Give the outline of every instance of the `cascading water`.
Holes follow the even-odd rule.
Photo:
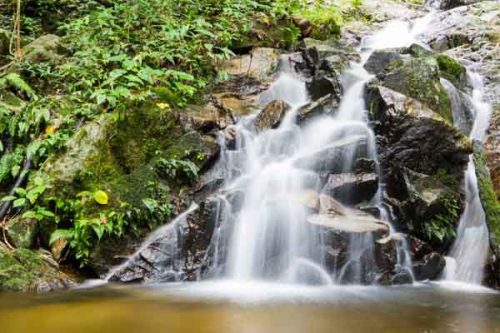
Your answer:
[[[408,47],[415,42],[432,18],[432,13],[420,19],[412,26],[406,22],[395,21],[390,23],[378,33],[363,40],[361,46],[361,62],[352,64],[341,78],[344,94],[339,107],[327,116],[320,116],[301,124],[298,117],[302,107],[309,102],[305,81],[295,70],[288,56],[282,57],[279,77],[257,100],[262,109],[272,101],[283,101],[289,105],[272,128],[263,129],[258,126],[259,113],[243,117],[234,125],[219,133],[218,140],[221,150],[219,161],[206,177],[223,183],[213,198],[218,203],[214,220],[214,231],[198,279],[211,278],[238,281],[269,281],[320,285],[336,283],[372,284],[377,281],[373,275],[377,270],[374,252],[376,244],[389,238],[395,246],[396,258],[395,273],[413,277],[411,260],[405,238],[396,232],[391,223],[391,216],[383,204],[383,188],[377,156],[374,133],[369,126],[364,97],[365,84],[373,77],[362,68],[374,50],[395,47]],[[481,276],[481,267],[487,251],[488,237],[478,193],[474,167],[471,160],[466,175],[467,205],[459,227],[457,240],[450,254],[457,261],[448,264],[447,278],[479,283]],[[340,177],[351,175],[358,159],[373,161],[379,182],[378,189],[370,202],[379,212],[377,219],[357,209],[346,207],[324,193],[331,173]],[[482,139],[489,118],[487,105],[482,102],[480,77],[471,72],[469,77],[475,90],[471,99],[476,115],[471,134],[472,139]],[[332,263],[326,254],[330,251],[339,251],[329,247],[324,228],[341,223],[330,215],[332,209],[341,219],[348,236],[345,258]],[[373,233],[356,230],[383,224],[389,233],[387,238],[376,240]],[[457,104],[460,96],[452,96],[451,82],[442,81],[450,93],[453,104]],[[182,268],[174,267],[175,259],[167,269],[174,275],[182,274]],[[179,237],[175,236],[167,241],[169,248],[179,246]],[[180,221],[191,213],[191,209],[175,220]],[[457,122],[463,118],[463,113],[453,115]],[[354,193],[343,193],[347,198]]]
[[[483,275],[483,269],[487,258],[489,247],[489,237],[485,214],[480,199],[475,167],[471,156],[465,175],[465,187],[466,201],[465,208],[460,220],[456,239],[450,251],[444,275],[445,280],[458,281],[477,284],[481,283]],[[483,101],[483,86],[481,76],[468,68],[468,80],[473,90],[470,101],[474,112],[474,122],[469,136],[473,140],[483,141],[491,114],[491,107]],[[459,92],[448,82],[443,82],[451,98],[455,124],[459,126],[463,118],[462,105],[457,105]]]
[[[296,123],[297,111],[308,99],[304,82],[291,70],[288,62],[281,66],[285,69],[271,88],[260,96],[262,106],[273,100],[284,100],[292,106],[278,128],[259,132],[254,127],[255,114],[242,119],[237,126],[236,149],[230,152],[224,146],[222,156],[237,155],[240,174],[235,177],[227,177],[223,192],[244,194],[241,207],[236,214],[224,214],[214,238],[217,258],[228,252],[225,269],[215,269],[220,272],[219,277],[241,280],[268,279],[289,282],[332,283],[330,276],[323,267],[324,256],[321,252],[323,240],[319,229],[307,223],[308,208],[299,201],[307,191],[320,192],[320,174],[311,170],[304,170],[297,162],[309,158],[316,158],[314,152],[325,152],[331,144],[347,138],[357,142],[353,147],[344,151],[339,172],[350,172],[359,153],[360,147],[364,147],[364,157],[377,162],[374,134],[367,124],[367,114],[363,97],[365,84],[371,77],[362,66],[373,50],[387,47],[406,46],[413,43],[423,24],[416,24],[412,31],[407,23],[395,22],[370,39],[365,40],[362,46],[362,62],[354,64],[343,76],[344,96],[335,117],[318,118],[303,128]],[[333,273],[333,280],[362,284],[364,275],[375,265],[373,253],[374,242],[373,235],[367,232],[350,234],[347,261]],[[403,237],[396,241],[398,269],[404,269],[411,274],[411,261]],[[380,189],[374,199],[382,220],[389,225],[390,233],[394,232],[382,202],[382,184],[378,184]],[[229,251],[223,249],[220,230],[233,229],[230,234],[224,233],[229,245]],[[405,37],[395,42],[394,31]],[[228,203],[222,208],[232,209]]]

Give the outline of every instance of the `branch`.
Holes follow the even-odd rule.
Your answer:
[[[27,157],[25,161],[21,172],[17,180],[9,193],[10,196],[14,195],[17,188],[21,186],[22,186],[25,181],[30,168],[31,168],[32,162],[32,161],[31,157]],[[12,203],[12,200],[8,200],[10,201],[5,201],[0,208],[0,220],[3,220],[6,216],[9,209]]]

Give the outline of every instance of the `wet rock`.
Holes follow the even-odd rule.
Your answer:
[[[339,202],[330,196],[326,194],[322,193],[323,194],[319,194],[319,202],[320,206],[319,213],[322,214],[345,215],[346,215],[347,211],[345,207]]]
[[[291,108],[286,102],[279,100],[275,100],[267,104],[264,108],[257,116],[255,121],[255,125],[261,130],[275,128],[279,126],[285,115]]]
[[[271,80],[278,67],[280,53],[277,49],[269,48],[255,48],[247,55],[233,58],[225,62],[220,66],[219,71],[223,71],[231,75],[238,76],[246,76],[261,81],[266,81]]]
[[[461,59],[464,63],[473,67],[475,71],[482,75],[484,86],[484,99],[492,105],[493,113],[485,143],[485,158],[493,180],[493,184],[498,198],[500,197],[500,87],[498,83],[499,71],[498,60],[500,56],[498,45],[500,38],[500,9],[497,1],[481,1],[471,5],[459,7],[437,14],[430,27],[423,37],[425,41],[435,50],[446,51],[446,54],[456,59]]]
[[[462,172],[468,161],[468,155],[472,152],[470,140],[451,125],[432,111],[414,99],[384,87],[370,84],[366,93],[367,108],[371,110],[370,115],[374,122],[375,131],[382,146],[386,148],[382,153],[383,159],[394,159],[392,165],[399,163],[408,167],[417,172],[428,174],[434,174],[441,168],[453,174],[458,172]]]
[[[411,284],[413,283],[413,279],[410,272],[409,272],[405,270],[400,270],[402,271],[398,272],[392,276],[391,280],[391,284],[394,285]]]
[[[427,107],[411,98],[381,86],[369,85],[366,98],[380,149],[379,158],[387,194],[391,198],[389,202],[398,218],[398,229],[412,233],[420,238],[430,240],[428,236],[433,234],[432,229],[428,224],[433,223],[439,226],[439,238],[446,234],[446,241],[434,239],[435,243],[446,244],[454,237],[451,232],[458,221],[464,198],[462,184],[465,170],[472,147],[469,139]],[[447,217],[443,220],[437,217],[441,215]]]
[[[457,7],[462,6],[466,6],[480,1],[482,0],[431,0],[427,2],[427,4],[432,7],[443,10],[448,10]]]
[[[407,237],[408,242],[408,246],[412,260],[414,276],[416,280],[433,280],[438,279],[445,266],[445,260],[443,256],[435,251],[429,244],[413,236]]]
[[[314,101],[338,91],[340,86],[337,80],[330,79],[324,76],[316,77],[311,81],[306,84],[310,98]]]
[[[443,256],[436,252],[433,252],[426,255],[420,260],[413,263],[413,269],[414,275],[416,280],[433,280],[438,279],[446,264],[445,260]]]
[[[306,38],[303,42],[304,44],[304,56],[311,65],[321,67],[321,63],[327,62],[323,66],[328,65],[340,75],[349,65],[350,61],[356,62],[360,60],[360,56],[355,49],[345,44],[340,40],[333,39],[331,40],[323,41],[310,38]]]
[[[226,127],[229,120],[228,115],[223,113],[220,109],[216,107],[211,103],[207,103],[206,105],[191,105],[187,107],[180,114],[183,125],[186,130],[194,130],[206,133]]]
[[[219,202],[215,199],[208,199],[200,204],[199,208],[180,221],[161,227],[151,237],[129,260],[114,270],[109,278],[110,282],[133,283],[143,282],[148,283],[158,282],[189,281],[195,280],[205,262],[209,260],[207,253],[215,226],[215,216]]]
[[[322,214],[312,215],[307,218],[307,221],[312,224],[321,226],[333,229],[333,230],[350,233],[362,233],[382,231],[388,231],[388,228],[386,224],[368,215],[359,212],[357,215],[346,215],[342,216],[329,214]]]
[[[359,60],[359,56],[355,50],[339,41],[335,40],[321,41],[308,38],[304,40],[304,46],[303,57],[307,65],[307,72],[309,79],[307,83],[308,92],[313,101],[329,94],[332,94],[333,100],[339,102],[342,91],[339,78],[341,73],[348,67],[350,61],[355,61]]]
[[[430,56],[415,57],[409,54],[403,54],[399,51],[391,50],[381,50],[373,53],[367,61],[364,68],[376,75],[379,84],[385,87],[417,100],[432,110],[451,123],[453,119],[452,115],[451,104],[447,93],[440,81],[440,76],[439,65],[436,59]]]
[[[368,72],[373,73],[380,73],[386,70],[390,67],[393,62],[402,61],[401,49],[396,49],[392,50],[377,50],[372,53],[369,58],[365,63],[364,67]]]
[[[353,135],[337,141],[320,150],[311,152],[305,156],[298,158],[294,163],[295,166],[299,168],[321,171],[327,171],[331,173],[342,173],[344,165],[344,160],[348,157],[354,156],[354,158],[362,156],[366,156],[366,138],[361,135]]]
[[[377,171],[376,161],[366,158],[359,158],[355,161],[354,168],[355,173],[359,174],[364,173],[376,173]]]
[[[331,114],[338,106],[338,102],[334,98],[332,93],[327,95],[320,98],[315,101],[309,103],[309,104],[305,105],[298,110],[297,120],[301,125],[306,124],[310,120],[315,118],[321,115]]]
[[[327,182],[322,191],[332,196],[344,204],[350,205],[354,205],[364,201],[370,201],[376,193],[378,188],[378,176],[373,173],[364,173],[360,174],[348,173],[343,173],[341,174],[329,174]]]
[[[142,239],[147,235],[143,232],[141,237],[133,237],[129,235],[125,235],[119,239],[108,237],[105,238],[96,245],[92,250],[89,257],[89,266],[100,278],[104,278],[112,268],[117,266],[126,261],[130,255],[132,255],[136,249],[140,246]]]

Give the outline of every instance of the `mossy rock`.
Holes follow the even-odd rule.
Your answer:
[[[32,219],[24,219],[19,216],[7,220],[7,225],[9,237],[10,241],[18,248],[30,248],[34,243],[36,237],[37,231],[37,222]]]
[[[24,56],[24,60],[31,63],[37,63],[53,61],[59,60],[66,51],[66,49],[62,45],[59,36],[51,34],[45,35],[38,38],[23,48]]]
[[[497,198],[496,194],[494,190],[489,171],[486,162],[482,146],[479,142],[475,142],[474,147],[474,161],[476,169],[476,173],[480,198],[485,213],[491,240],[491,244],[497,255],[500,255],[500,203]]]
[[[0,242],[0,291],[20,291],[43,292],[70,287],[75,284],[70,278],[60,271],[58,265],[46,251],[33,251],[26,249],[22,249],[9,250],[7,246]]]
[[[370,57],[365,65],[367,70],[376,75],[382,85],[396,91],[413,98],[424,104],[445,119],[451,123],[453,122],[451,103],[446,90],[442,85],[440,81],[440,70],[438,62],[434,56],[428,56],[414,57],[415,51],[396,49],[375,51]]]
[[[458,61],[444,54],[439,54],[435,57],[438,64],[441,75],[455,84],[455,85],[460,86],[461,82],[465,81],[465,76],[466,70],[464,66]]]

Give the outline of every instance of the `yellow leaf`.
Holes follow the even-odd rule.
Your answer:
[[[102,205],[104,205],[108,204],[109,199],[107,193],[103,191],[100,190],[93,193],[95,194],[93,195],[96,202]]]
[[[53,125],[48,125],[50,126],[46,127],[45,132],[47,135],[50,135],[55,133],[57,128]]]
[[[156,104],[161,110],[168,109],[170,108],[170,105],[167,103],[158,103]]]

